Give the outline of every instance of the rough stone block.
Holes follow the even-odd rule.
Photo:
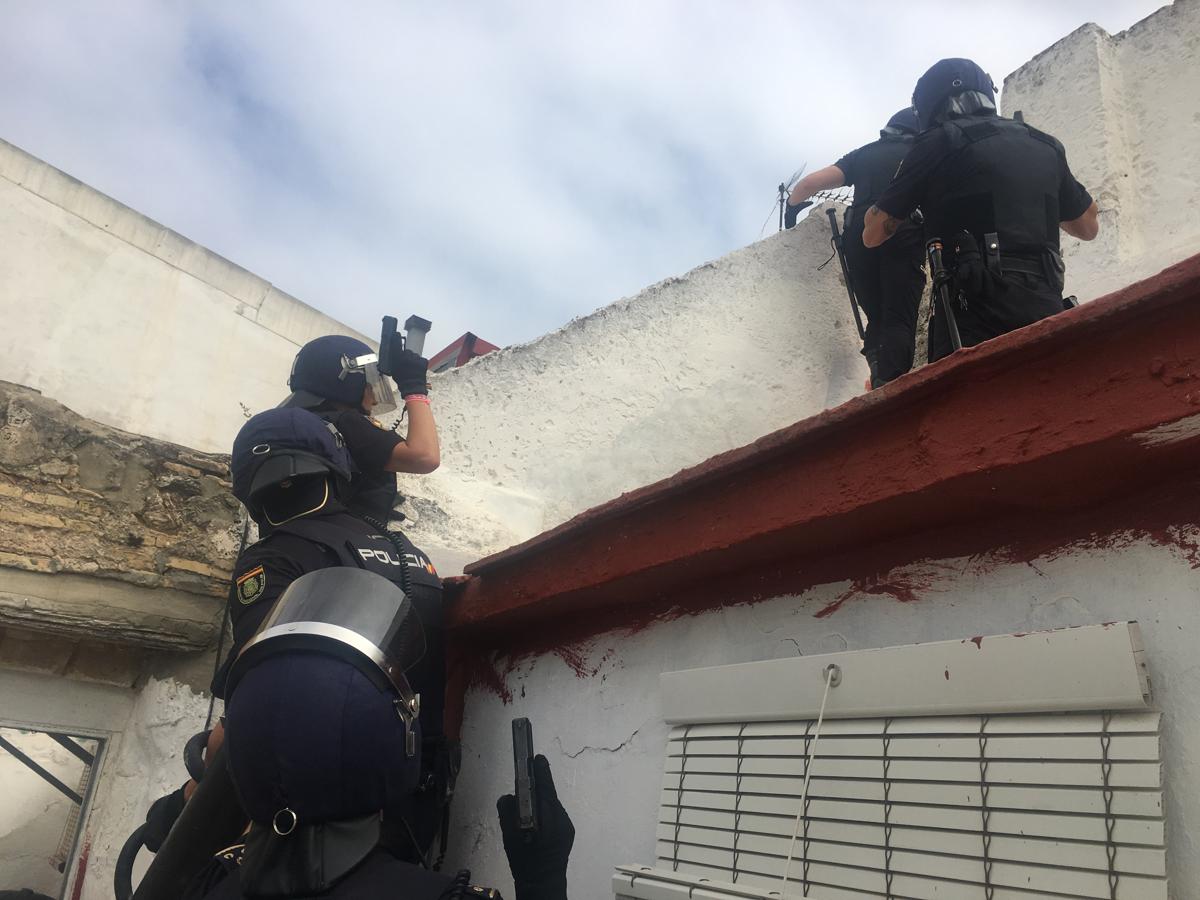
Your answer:
[[[41,513],[18,509],[0,509],[0,520],[23,526],[61,529],[67,527],[61,518]]]
[[[127,687],[132,685],[140,673],[142,654],[130,646],[96,643],[80,643],[71,658],[64,673],[68,677],[76,680]]]
[[[240,507],[229,491],[227,458],[120,431],[86,419],[33,390],[0,381],[0,559],[0,564],[25,571],[71,573],[148,588],[161,588],[168,596],[181,592],[210,597],[225,595],[240,532]],[[47,597],[57,592],[41,589]]]
[[[0,667],[22,671],[58,675],[65,671],[75,649],[75,641],[67,637],[9,628],[0,633]]]

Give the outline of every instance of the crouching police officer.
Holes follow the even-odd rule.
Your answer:
[[[450,747],[444,736],[445,644],[441,581],[429,559],[401,533],[384,529],[381,522],[369,523],[347,511],[346,500],[351,496],[352,461],[338,429],[309,411],[297,408],[279,408],[258,414],[245,423],[234,441],[231,463],[234,493],[260,528],[261,539],[246,549],[236,562],[228,603],[234,645],[211,687],[215,696],[225,697],[229,667],[290,585],[305,574],[333,567],[348,567],[375,573],[399,586],[420,616],[427,648],[408,676],[422,696],[421,722],[425,745],[422,759],[426,770],[418,791],[408,799],[410,807],[401,837],[409,842],[409,857],[431,865],[434,840],[441,833],[443,853],[449,800],[457,767],[457,749]],[[399,824],[394,815],[388,827]]]
[[[849,152],[832,165],[804,177],[795,186],[790,196],[785,225],[794,226],[796,213],[810,204],[807,199],[819,191],[853,184],[855,201],[845,215],[843,243],[853,292],[869,318],[863,349],[871,374],[872,387],[877,387],[906,373],[912,367],[917,317],[925,282],[923,232],[918,224],[906,221],[886,248],[870,249],[863,245],[862,237],[865,212],[880,198],[911,148],[918,130],[916,114],[909,107],[894,114],[880,133],[880,139]]]
[[[918,80],[912,99],[923,130],[891,184],[867,213],[863,243],[875,248],[896,235],[913,209],[919,206],[924,215],[926,236],[943,241],[946,270],[954,274],[954,311],[963,346],[972,345],[1063,311],[1064,266],[1060,252],[1058,229],[1085,241],[1098,235],[1098,208],[1085,188],[1072,176],[1062,144],[1050,135],[997,114],[992,80],[978,65],[967,59],[941,59]],[[930,352],[931,361],[951,353],[949,326],[935,303]]]
[[[308,409],[335,426],[341,433],[354,464],[354,475],[345,503],[352,510],[385,523],[397,515],[394,510],[398,496],[395,473],[429,474],[440,465],[440,446],[428,395],[427,360],[411,351],[399,348],[400,335],[394,335],[390,366],[409,422],[406,438],[384,428],[374,417],[396,409],[395,396],[387,377],[379,371],[379,359],[366,344],[348,336],[330,335],[315,339],[303,346],[296,356],[288,383],[292,392],[280,406]]]
[[[226,714],[226,755],[237,796],[252,822],[243,842],[220,852],[192,883],[187,894],[221,900],[244,897],[341,897],[419,900],[500,896],[493,890],[471,886],[468,871],[452,877],[406,863],[393,852],[383,828],[393,816],[403,818],[405,803],[421,780],[420,698],[406,677],[426,651],[420,618],[401,590],[377,574],[345,567],[310,572],[290,584],[228,673]],[[574,837],[573,825],[557,797],[546,758],[538,756],[535,771],[539,824],[537,831],[520,834],[513,797],[503,797],[497,807],[518,900],[566,900],[566,868]]]

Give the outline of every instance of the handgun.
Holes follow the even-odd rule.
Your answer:
[[[378,364],[379,373],[389,376],[393,375],[393,354],[398,322],[396,318],[391,316],[384,316],[382,322],[382,329],[379,343]]]
[[[529,718],[513,718],[512,723],[515,787],[519,827],[522,831],[531,832],[536,831],[538,827],[534,777],[532,768],[533,758],[532,730]]]

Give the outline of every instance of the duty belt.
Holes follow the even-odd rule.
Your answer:
[[[996,275],[1012,272],[1018,272],[1035,276],[1049,282],[1051,279],[1044,253],[1036,256],[1006,254],[1001,251],[997,233],[989,233],[984,235],[982,251],[986,266]]]
[[[1047,278],[1046,267],[1042,260],[1011,256],[1001,254],[999,258],[1001,272],[1005,273],[1014,272],[1019,272],[1036,276],[1043,279]]]

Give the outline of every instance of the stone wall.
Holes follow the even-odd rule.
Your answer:
[[[1069,291],[1086,301],[1148,276],[1200,250],[1200,219],[1194,213],[1200,201],[1200,181],[1195,171],[1196,147],[1200,145],[1200,94],[1194,88],[1200,81],[1200,0],[1178,0],[1115,36],[1094,24],[1087,24],[1044,51],[1004,79],[1002,105],[1005,116],[1020,110],[1028,123],[1056,136],[1064,143],[1073,172],[1090,191],[1100,207],[1100,236],[1091,243],[1062,235]]]
[[[145,648],[188,650],[208,647],[217,633],[229,576],[242,533],[239,506],[230,493],[226,458],[119,431],[86,419],[30,389],[0,381],[0,627],[11,630],[0,645],[0,663],[22,667],[41,659],[42,671],[55,654],[71,656],[72,646],[52,642],[55,637]]]

